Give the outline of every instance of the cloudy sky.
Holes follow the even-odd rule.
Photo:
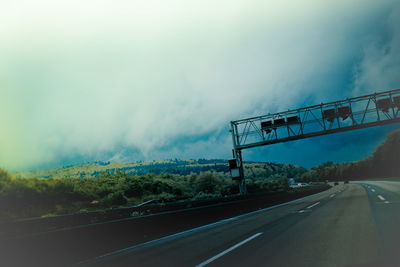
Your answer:
[[[178,158],[230,158],[232,146],[228,121],[376,92],[400,88],[400,1],[386,0],[319,1],[263,0],[191,0],[57,0],[13,0],[0,3],[0,166],[12,171],[54,167],[97,160],[126,161]],[[322,162],[356,160],[367,156],[388,133],[399,126],[390,126],[322,137],[245,151],[245,159],[301,164],[309,167]]]

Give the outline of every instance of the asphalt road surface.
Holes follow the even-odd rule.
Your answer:
[[[81,263],[80,266],[308,266],[400,266],[400,181],[364,181],[338,185],[324,192],[301,199],[218,222],[166,237],[130,247]]]

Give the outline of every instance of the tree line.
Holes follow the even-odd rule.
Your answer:
[[[309,171],[299,176],[299,180],[305,181],[322,180],[359,180],[375,178],[381,178],[400,177],[400,130],[397,130],[390,133],[387,137],[376,149],[371,156],[361,160],[353,162],[339,163],[328,162],[318,166],[314,167]]]

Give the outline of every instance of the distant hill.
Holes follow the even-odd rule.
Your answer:
[[[46,170],[14,173],[16,178],[79,178],[100,177],[102,173],[106,173],[115,174],[118,170],[128,174],[139,175],[150,173],[166,173],[184,175],[188,175],[192,173],[196,174],[208,171],[223,173],[229,172],[227,160],[219,159],[176,159],[170,160],[144,162],[139,161],[135,162],[97,162],[68,166]],[[245,164],[245,176],[250,179],[274,177],[278,176],[287,177],[293,177],[306,171],[304,168],[289,164],[279,164],[263,162],[249,162]]]

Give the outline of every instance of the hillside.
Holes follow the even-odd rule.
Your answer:
[[[131,175],[141,175],[149,173],[153,173],[158,174],[165,173],[182,175],[197,174],[208,171],[223,173],[229,173],[227,160],[217,159],[177,159],[173,160],[169,160],[145,162],[138,161],[136,162],[101,162],[87,163],[79,165],[68,166],[46,170],[14,173],[16,178],[95,178],[100,177],[102,173],[115,174],[118,170]],[[305,168],[289,164],[280,164],[261,162],[250,162],[245,164],[245,169],[246,177],[250,178],[272,178],[278,176],[289,177],[293,177],[301,173],[305,172]]]

